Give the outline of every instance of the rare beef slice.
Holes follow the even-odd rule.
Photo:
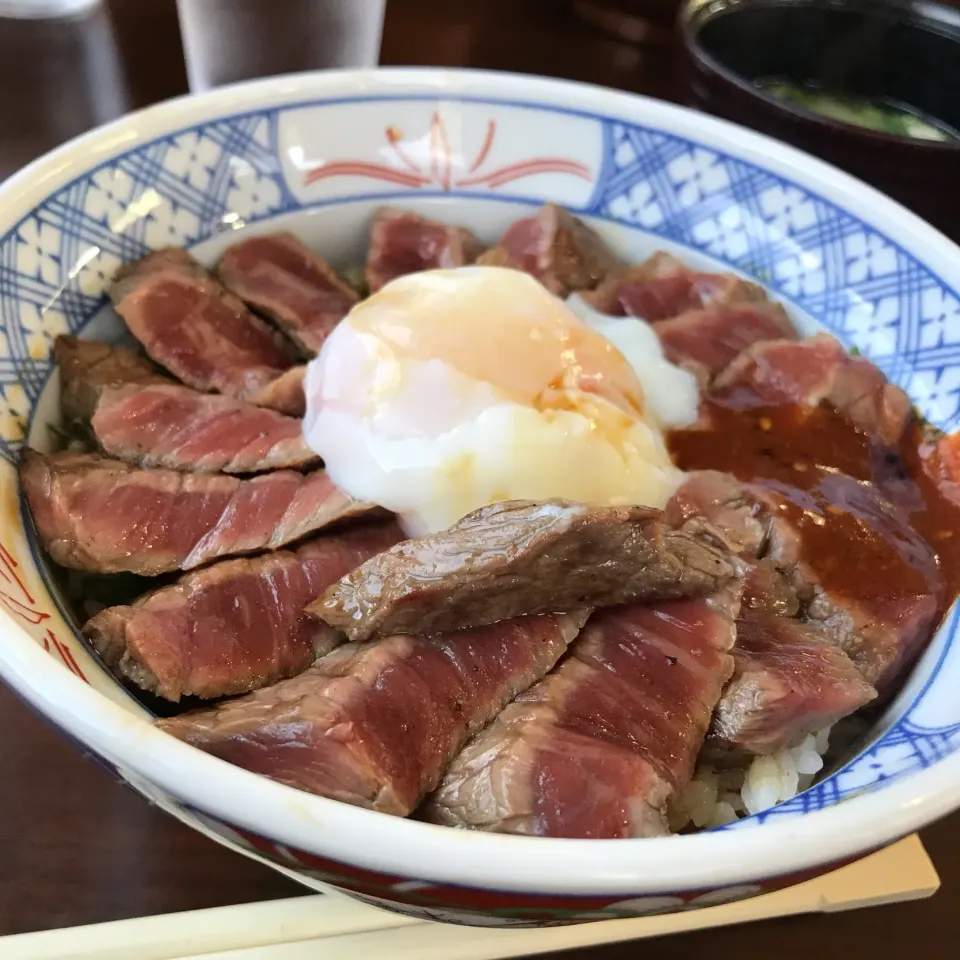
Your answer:
[[[752,754],[771,754],[799,744],[810,734],[820,732],[876,698],[876,690],[863,679],[853,661],[817,626],[773,614],[754,610],[744,612],[738,623],[734,674],[716,709],[710,735],[713,744]]]
[[[612,608],[597,612],[557,668],[510,705],[460,753],[425,806],[424,817],[446,825],[539,836],[602,839],[654,836],[667,833],[665,810],[668,799],[690,780],[712,713],[731,671],[740,586],[735,580],[710,597]]]
[[[221,395],[203,393],[174,382],[111,384],[102,388],[90,424],[95,440],[107,455],[138,466],[202,472],[257,473],[272,470],[316,466],[320,460],[303,439],[302,420]]]
[[[374,293],[390,281],[404,275],[432,269],[443,269],[469,265],[477,259],[483,248],[479,240],[466,228],[447,224],[421,216],[410,211],[384,207],[376,212],[371,228],[370,246],[366,268],[366,279],[370,292]]]
[[[303,606],[320,590],[373,555],[403,538],[395,523],[360,526],[309,541],[295,550],[280,550],[257,557],[223,561],[181,577],[176,583],[153,591],[131,605],[107,607],[88,621],[83,630],[107,665],[121,677],[154,694],[176,702],[183,696],[210,698],[238,695],[297,674],[339,643],[339,634],[304,614]]]
[[[138,470],[125,463],[88,454],[60,453],[48,457],[28,448],[21,465],[20,480],[41,542],[56,562],[67,567],[105,573],[130,572],[146,576],[195,567],[220,557],[275,549],[339,521],[376,514],[373,506],[353,499],[337,488],[323,470],[307,474],[282,470],[247,479],[218,474],[186,473],[170,470]]]
[[[528,617],[429,639],[395,635],[371,643],[350,644],[333,651],[301,675],[208,710],[158,722],[159,728],[223,759],[302,790],[393,815],[407,816],[439,781],[447,765],[468,737],[489,722],[504,705],[551,669],[588,616],[582,611],[565,615]]]
[[[224,285],[252,308],[270,319],[295,343],[306,357],[315,356],[330,332],[358,301],[359,296],[326,262],[292,234],[278,233],[250,238],[229,247],[219,262],[217,275]]]
[[[497,245],[478,258],[478,264],[518,269],[531,274],[551,292],[559,296],[594,288],[610,271],[620,267],[620,262],[596,233],[581,220],[555,204],[546,204],[534,216],[517,221],[508,228]]]
[[[65,425],[78,421],[87,424],[93,416],[99,402],[102,391],[107,387],[131,384],[170,384],[170,379],[162,375],[148,359],[129,350],[96,341],[85,340],[61,334],[55,341],[53,351],[60,378],[60,403]]]
[[[116,310],[152,359],[189,385],[202,391],[214,391],[293,415],[303,414],[302,384],[299,396],[289,385],[296,352],[284,337],[250,312],[247,307],[183,250],[171,249],[156,252],[122,270],[110,291]]]

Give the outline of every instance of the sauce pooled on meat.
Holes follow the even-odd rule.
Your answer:
[[[716,396],[704,401],[701,429],[672,432],[667,441],[676,465],[687,471],[706,469],[724,471],[774,492],[785,519],[800,533],[803,560],[815,571],[818,582],[844,596],[860,598],[903,590],[924,590],[931,573],[927,559],[905,538],[880,529],[865,516],[865,500],[878,494],[892,501],[894,528],[907,523],[931,546],[944,587],[943,600],[949,603],[960,589],[960,538],[953,535],[960,527],[960,509],[948,500],[921,468],[919,454],[921,428],[913,423],[904,433],[897,450],[881,450],[827,402],[811,408],[797,404],[749,408]]]

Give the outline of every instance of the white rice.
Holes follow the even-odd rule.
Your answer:
[[[823,766],[823,757],[828,748],[830,732],[828,728],[818,733],[809,735],[798,745],[769,756],[757,756],[746,766],[718,768],[708,763],[701,763],[690,783],[671,802],[668,812],[669,827],[675,831],[691,826],[700,829],[725,825],[743,816],[759,813],[791,798],[809,786]]]

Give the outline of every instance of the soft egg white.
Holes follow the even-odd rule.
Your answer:
[[[639,318],[610,316],[599,312],[578,294],[574,294],[566,299],[567,305],[585,324],[608,340],[627,360],[642,384],[649,407],[663,426],[672,429],[680,429],[691,425],[696,421],[699,402],[699,387],[696,377],[690,372],[669,362],[664,354],[660,341],[651,324]]]

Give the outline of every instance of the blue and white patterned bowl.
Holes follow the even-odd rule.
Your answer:
[[[637,259],[657,248],[672,249],[689,262],[739,271],[768,285],[807,329],[824,326],[877,362],[934,423],[951,429],[960,416],[960,250],[912,215],[862,184],[795,150],[725,123],[653,101],[596,88],[518,76],[411,69],[284,77],[161,105],[84,136],[31,166],[0,190],[0,674],[28,701],[149,799],[221,842],[269,862],[317,888],[333,887],[402,912],[465,923],[546,924],[701,907],[799,881],[901,837],[960,804],[960,648],[954,611],[862,753],[827,780],[769,813],[693,836],[631,841],[560,841],[468,833],[385,816],[303,794],[215,759],[153,729],[148,713],[107,674],[67,622],[22,510],[14,467],[26,440],[41,447],[57,405],[49,351],[57,333],[111,336],[119,323],[105,307],[104,289],[118,266],[162,245],[186,245],[203,258],[215,256],[240,230],[292,228],[341,266],[363,256],[363,224],[378,202],[406,204],[466,223],[491,238],[526,209],[550,199],[590,218],[623,253]]]

